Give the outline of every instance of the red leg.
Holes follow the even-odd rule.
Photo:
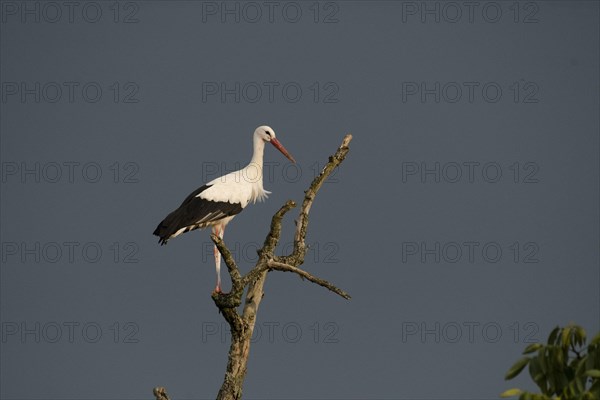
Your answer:
[[[221,255],[217,247],[214,245],[214,254],[216,269],[217,277],[217,281],[216,285],[215,292],[220,293],[221,291],[221,282],[220,271],[221,259]],[[224,226],[217,225],[213,227],[213,233],[222,239],[224,234]]]

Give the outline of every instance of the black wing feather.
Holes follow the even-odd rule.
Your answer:
[[[231,203],[227,202],[211,201],[197,197],[196,196],[211,186],[209,185],[204,185],[187,196],[180,206],[159,223],[153,234],[159,237],[159,244],[164,245],[179,229],[186,228],[184,232],[206,227],[211,223],[230,216],[236,215],[242,211],[241,203]]]

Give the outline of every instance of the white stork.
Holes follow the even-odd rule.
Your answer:
[[[224,175],[209,182],[197,189],[188,196],[178,208],[169,214],[159,223],[153,234],[159,237],[159,244],[164,245],[168,240],[188,231],[211,226],[213,233],[223,239],[225,226],[251,202],[262,201],[271,193],[263,189],[263,155],[265,143],[269,142],[291,161],[295,163],[294,159],[276,138],[275,133],[269,126],[260,126],[254,131],[253,140],[253,155],[249,164],[243,169]],[[214,255],[217,275],[216,292],[221,292],[220,265],[222,259],[218,250],[214,245]]]

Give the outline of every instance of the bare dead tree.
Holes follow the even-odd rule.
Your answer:
[[[280,238],[282,220],[285,214],[297,205],[294,201],[288,200],[275,214],[272,218],[270,229],[262,248],[258,250],[259,258],[256,264],[249,272],[242,276],[230,251],[219,237],[213,234],[211,238],[221,254],[231,278],[232,288],[229,293],[221,293],[213,292],[212,299],[231,328],[231,342],[224,381],[217,396],[217,400],[241,400],[243,383],[246,373],[251,341],[257,314],[264,293],[263,289],[267,275],[271,271],[279,271],[295,273],[302,278],[321,286],[346,299],[351,299],[348,294],[327,281],[314,276],[298,266],[303,265],[307,247],[305,240],[307,229],[309,212],[319,190],[332,171],[342,163],[348,152],[352,135],[346,135],[336,153],[329,157],[328,162],[306,191],[296,224],[292,254],[281,256],[275,255],[275,250]],[[164,388],[156,387],[153,392],[157,400],[170,400]],[[243,308],[241,314],[237,310],[242,303],[243,292],[247,289]]]

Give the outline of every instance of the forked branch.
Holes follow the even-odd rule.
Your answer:
[[[350,299],[350,296],[344,291],[338,288],[332,284],[325,280],[315,277],[309,273],[297,267],[287,264],[271,260],[270,259],[267,263],[268,270],[274,270],[287,272],[291,272],[297,274],[302,278],[324,287],[346,299]]]

